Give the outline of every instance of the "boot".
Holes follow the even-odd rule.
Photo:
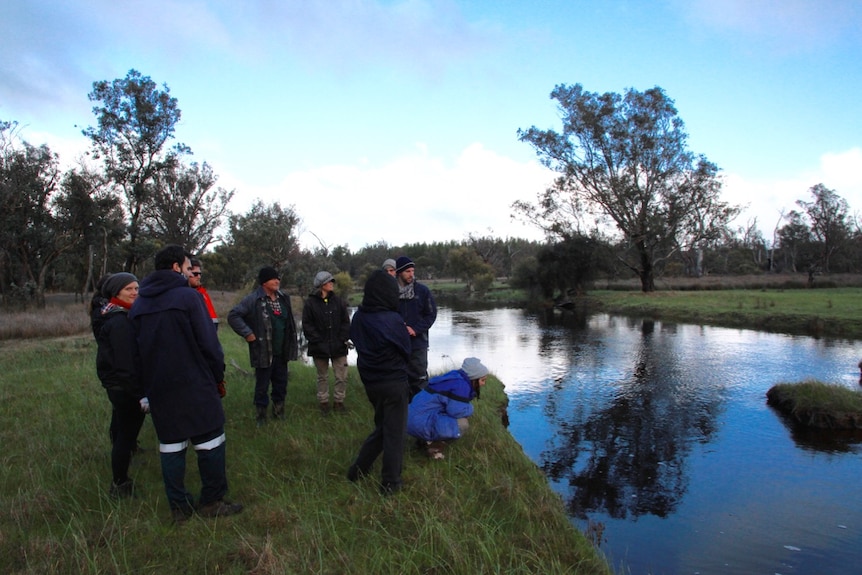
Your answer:
[[[273,403],[272,411],[272,415],[274,420],[284,420],[284,402],[279,402],[277,403]]]
[[[333,405],[333,411],[337,413],[346,413],[346,408],[343,402],[336,401]]]
[[[266,422],[266,406],[256,406],[256,423],[258,427],[263,426]]]
[[[327,402],[320,402],[319,405],[320,410],[322,415],[324,416],[328,416],[330,412],[330,404]]]

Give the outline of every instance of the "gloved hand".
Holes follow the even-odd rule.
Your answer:
[[[222,381],[217,384],[217,389],[220,397],[223,398],[226,396],[226,381]]]
[[[150,406],[149,401],[147,397],[144,397],[139,400],[140,407],[142,412],[145,413],[149,413],[150,411]]]

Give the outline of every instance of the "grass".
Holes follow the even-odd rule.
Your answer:
[[[780,383],[769,389],[767,393],[768,403],[793,420],[809,427],[833,429],[862,429],[862,392],[839,385],[826,383],[814,380],[807,380],[799,383]]]
[[[714,291],[658,291],[649,293],[602,290],[590,292],[588,298],[596,308],[609,313],[639,316],[683,322],[758,329],[776,332],[862,339],[862,309],[859,305],[862,294],[862,288],[845,287],[810,290],[765,290],[741,289]]]
[[[241,515],[213,520],[195,517],[183,526],[172,525],[162,486],[156,439],[149,419],[140,434],[144,453],[135,457],[130,472],[139,490],[138,498],[118,502],[109,497],[110,459],[107,431],[110,407],[94,371],[95,346],[91,335],[4,343],[0,350],[0,440],[4,447],[0,459],[0,562],[4,573],[252,573],[256,574],[295,573],[611,573],[606,563],[566,515],[561,501],[500,422],[507,401],[502,384],[493,377],[477,403],[470,433],[448,450],[446,460],[433,462],[412,446],[406,453],[403,492],[384,499],[378,492],[379,461],[374,476],[353,485],[345,479],[346,470],[372,424],[372,413],[353,367],[346,402],[349,413],[322,418],[317,408],[313,367],[292,363],[286,421],[255,428],[251,401],[253,389],[245,344],[224,325],[219,329],[228,363],[228,394],[225,400],[230,497],[246,505]],[[193,494],[200,489],[193,455],[188,455],[188,485]]]

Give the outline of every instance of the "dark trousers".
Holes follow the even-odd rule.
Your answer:
[[[368,474],[376,458],[383,452],[382,467],[382,485],[387,488],[400,489],[409,398],[407,382],[402,379],[397,381],[377,382],[365,385],[366,394],[374,409],[374,420],[375,428],[363,443],[354,464],[358,472],[363,475]]]
[[[413,349],[410,356],[407,367],[409,387],[410,389],[410,399],[427,386],[428,376],[427,370],[428,362],[428,351],[426,347],[425,349]]]
[[[274,403],[284,403],[286,396],[289,372],[287,362],[281,357],[274,357],[271,365],[267,368],[255,368],[255,381],[254,404],[257,406],[267,407],[269,401],[268,393],[271,385],[271,398]]]
[[[128,472],[133,450],[137,449],[137,439],[145,417],[138,400],[124,391],[111,389],[106,391],[112,406],[112,417],[110,427],[112,445],[111,459],[113,482],[118,485],[128,479]]]
[[[226,474],[226,450],[224,429],[220,428],[211,432],[194,437],[187,440],[174,443],[160,443],[160,455],[163,479],[165,486],[167,498],[171,508],[187,511],[194,509],[194,497],[185,489],[186,454],[188,443],[192,444],[195,450],[201,482],[201,493],[197,506],[203,506],[209,503],[223,499],[228,490]]]

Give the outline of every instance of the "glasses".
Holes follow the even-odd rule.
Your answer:
[[[202,272],[198,271],[199,272],[191,272],[191,275],[197,277],[202,275]]]

